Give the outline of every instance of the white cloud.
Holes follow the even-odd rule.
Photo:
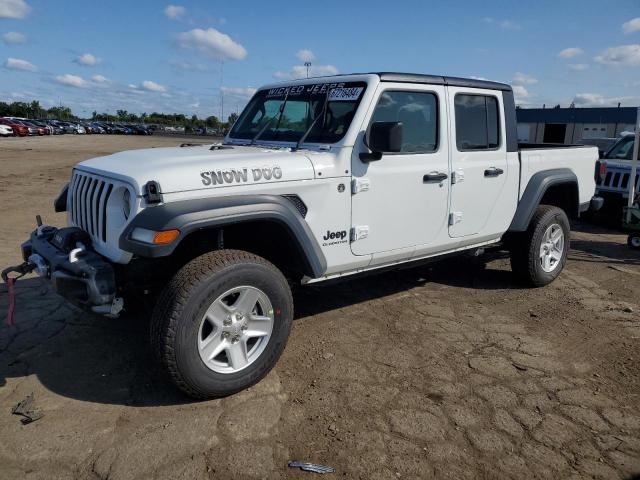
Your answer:
[[[25,43],[26,41],[26,36],[21,33],[17,32],[6,32],[2,37],[5,44],[18,44]]]
[[[13,58],[8,58],[4,64],[5,68],[13,70],[18,70],[34,72],[38,70],[36,66],[29,62],[25,60]]]
[[[492,17],[485,17],[481,20],[485,23],[498,26],[506,30],[520,30],[522,29],[521,25],[514,21],[509,19],[497,20]]]
[[[165,8],[164,13],[166,17],[172,20],[178,20],[182,18],[186,13],[186,9],[182,6],[173,5],[169,5]]]
[[[93,81],[99,83],[105,83],[109,81],[109,79],[101,75],[94,75],[92,78]]]
[[[221,87],[221,92],[225,95],[238,99],[247,100],[255,94],[257,90],[256,88],[248,87],[226,87]]]
[[[175,69],[179,71],[187,71],[204,72],[209,71],[209,67],[206,65],[201,63],[197,63],[186,61],[172,60],[168,63]]]
[[[516,72],[513,79],[512,83],[516,85],[532,85],[537,83],[538,81],[536,78],[530,75],[520,72]]]
[[[274,77],[280,80],[284,80],[306,78],[307,74],[307,67],[302,65],[292,67],[291,71],[278,71],[274,73]],[[309,68],[309,77],[318,77],[336,75],[339,73],[338,69],[333,65],[314,65]]]
[[[640,17],[636,17],[627,22],[626,22],[622,25],[623,31],[625,34],[629,34],[638,31],[640,31]]]
[[[640,97],[606,97],[597,93],[577,93],[573,101],[576,106],[587,107],[617,106],[619,102],[624,106],[636,106],[640,100]]]
[[[87,66],[94,66],[100,63],[100,59],[89,53],[85,53],[85,54],[78,56],[75,60],[74,58],[74,62],[80,65]]]
[[[0,18],[8,18],[21,19],[27,16],[31,9],[31,7],[23,0],[0,0]]]
[[[633,44],[631,45],[625,45],[608,48],[599,55],[594,58],[598,63],[612,65],[636,67],[640,65],[640,44]]]
[[[529,97],[530,95],[526,88],[524,86],[520,85],[513,85],[512,87],[514,95],[516,101],[521,101]]]
[[[558,53],[558,57],[567,59],[576,57],[577,56],[581,55],[585,52],[580,48],[576,47],[570,47],[562,50]]]
[[[578,64],[569,64],[568,66],[569,70],[574,71],[584,71],[589,69],[589,64],[580,63]]]
[[[311,50],[307,49],[302,49],[297,52],[296,56],[299,61],[304,62],[310,62],[315,59],[315,55],[314,54]]]
[[[180,47],[187,49],[195,49],[208,56],[222,60],[228,59],[233,60],[241,60],[245,58],[247,54],[246,49],[240,44],[236,42],[229,36],[213,28],[209,28],[205,30],[197,28],[195,29],[181,33],[177,37],[177,42]]]
[[[511,20],[505,19],[499,23],[500,27],[504,29],[511,30],[520,30],[523,28],[519,24]]]
[[[167,91],[166,87],[155,82],[148,80],[146,80],[142,82],[142,88],[149,91],[156,92],[165,92]]]
[[[82,77],[70,74],[67,74],[55,77],[56,82],[62,85],[69,86],[77,88],[85,88],[88,86],[88,82],[82,78]]]

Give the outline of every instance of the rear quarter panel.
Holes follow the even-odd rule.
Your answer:
[[[599,157],[597,147],[587,146],[577,146],[564,148],[546,148],[525,149],[520,151],[521,161],[520,199],[532,175],[541,171],[562,168],[568,168],[578,177],[579,200],[580,204],[589,202],[595,193],[595,164]]]

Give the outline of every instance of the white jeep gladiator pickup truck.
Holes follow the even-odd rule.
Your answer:
[[[286,344],[293,317],[292,283],[309,284],[501,244],[510,251],[513,274],[531,286],[545,286],[559,275],[566,261],[569,244],[569,217],[601,204],[595,193],[594,167],[599,154],[595,147],[545,147],[541,145],[518,145],[514,99],[510,85],[469,79],[402,73],[370,73],[308,79],[266,86],[255,93],[222,144],[128,151],[80,162],[54,205],[57,211],[67,211],[69,228],[40,225],[22,247],[25,263],[17,270],[34,270],[51,280],[57,292],[86,309],[112,316],[139,303],[145,297],[154,299],[150,338],[158,360],[175,384],[191,397],[208,398],[231,394],[258,382],[276,363]]]

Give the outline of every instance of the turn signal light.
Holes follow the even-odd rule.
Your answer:
[[[163,245],[164,244],[168,244],[174,241],[179,235],[180,231],[176,229],[172,230],[156,232],[151,243]]]

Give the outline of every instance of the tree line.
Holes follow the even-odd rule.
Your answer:
[[[207,127],[217,129],[226,129],[236,121],[238,116],[235,112],[228,116],[227,122],[221,122],[219,118],[213,115],[205,118],[200,118],[195,115],[188,117],[183,114],[167,114],[158,112],[137,114],[118,109],[114,114],[106,112],[100,113],[96,111],[92,112],[91,120],[96,121],[152,124],[165,125],[180,125],[189,128],[198,128]],[[30,102],[0,102],[0,117],[8,116],[41,119],[80,120],[68,106],[55,106],[47,109],[42,107],[38,101]]]

